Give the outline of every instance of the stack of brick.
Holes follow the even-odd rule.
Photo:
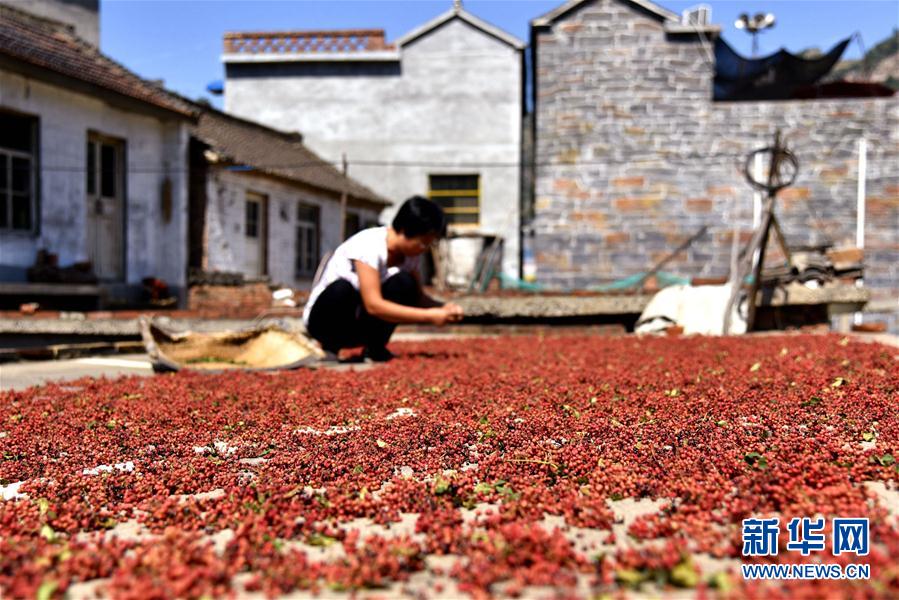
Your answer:
[[[203,284],[190,286],[188,296],[188,307],[190,311],[221,318],[253,318],[272,307],[272,296],[268,284],[259,282],[240,285],[217,285]]]

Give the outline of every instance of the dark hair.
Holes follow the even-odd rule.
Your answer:
[[[416,195],[409,198],[401,205],[392,222],[393,229],[407,237],[416,237],[435,233],[439,238],[446,234],[446,220],[443,210],[435,203],[421,196]]]

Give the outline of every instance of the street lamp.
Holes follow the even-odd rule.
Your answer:
[[[751,18],[747,13],[742,13],[733,24],[738,29],[744,29],[752,35],[752,54],[754,58],[757,54],[758,48],[757,35],[763,31],[772,28],[775,24],[775,16],[771,13],[758,13]]]

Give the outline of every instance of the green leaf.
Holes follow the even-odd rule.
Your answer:
[[[567,404],[562,407],[564,411],[565,411],[571,415],[576,419],[579,419],[581,415],[579,411],[573,407]]]
[[[749,452],[744,456],[744,460],[751,466],[752,466],[758,470],[766,470],[768,466],[767,459],[761,454],[757,452]]]
[[[813,396],[808,400],[801,403],[801,407],[811,407],[819,405],[822,401],[821,397]]]
[[[646,578],[646,574],[640,571],[633,569],[624,569],[616,571],[615,576],[616,581],[619,583],[632,588],[637,588]]]
[[[486,482],[480,482],[474,486],[474,492],[481,494],[485,494],[490,493],[494,491],[494,489],[492,485]]]
[[[710,586],[720,591],[726,596],[733,587],[731,580],[727,573],[719,570],[710,580]]]
[[[380,439],[379,438],[376,442],[377,446],[382,449],[387,447],[388,444],[384,441]]]
[[[834,388],[842,386],[846,381],[843,377],[837,377],[831,385],[832,388]]]
[[[44,524],[39,531],[39,535],[44,538],[51,543],[55,542],[57,538],[56,533],[53,529],[49,524]]]
[[[313,546],[326,547],[332,545],[338,541],[336,538],[315,532],[314,532],[308,537],[307,542],[308,544]]]
[[[751,366],[749,370],[750,372],[754,372],[758,371],[761,367],[761,362],[756,362]]]
[[[896,464],[896,460],[894,456],[888,453],[876,458],[876,461],[882,466],[890,466]]]
[[[503,496],[507,499],[512,500],[518,500],[520,497],[520,493],[515,492],[512,488],[504,484],[497,484],[495,487],[497,492]]]
[[[716,422],[716,425],[720,427],[725,427],[728,423],[727,421],[722,419]]]
[[[438,476],[434,482],[433,493],[436,495],[441,495],[446,493],[450,490],[451,484],[449,480],[442,477]]]
[[[700,579],[698,574],[695,569],[693,564],[689,557],[685,557],[680,563],[673,567],[670,573],[670,582],[676,586],[684,588],[694,588],[698,584]]]
[[[56,581],[48,580],[42,583],[38,589],[35,596],[36,600],[50,600],[59,585]]]
[[[875,439],[875,434],[872,432],[864,432],[862,435],[863,440],[866,442],[869,442]]]

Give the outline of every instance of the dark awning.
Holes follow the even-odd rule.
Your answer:
[[[766,57],[755,59],[748,59],[740,55],[720,37],[716,41],[715,49],[716,71],[714,81],[714,99],[727,101],[746,100],[772,100],[793,98],[797,88],[814,84],[829,72],[840,58],[851,40],[847,38],[836,45],[825,55],[815,59],[804,59],[783,49]]]

